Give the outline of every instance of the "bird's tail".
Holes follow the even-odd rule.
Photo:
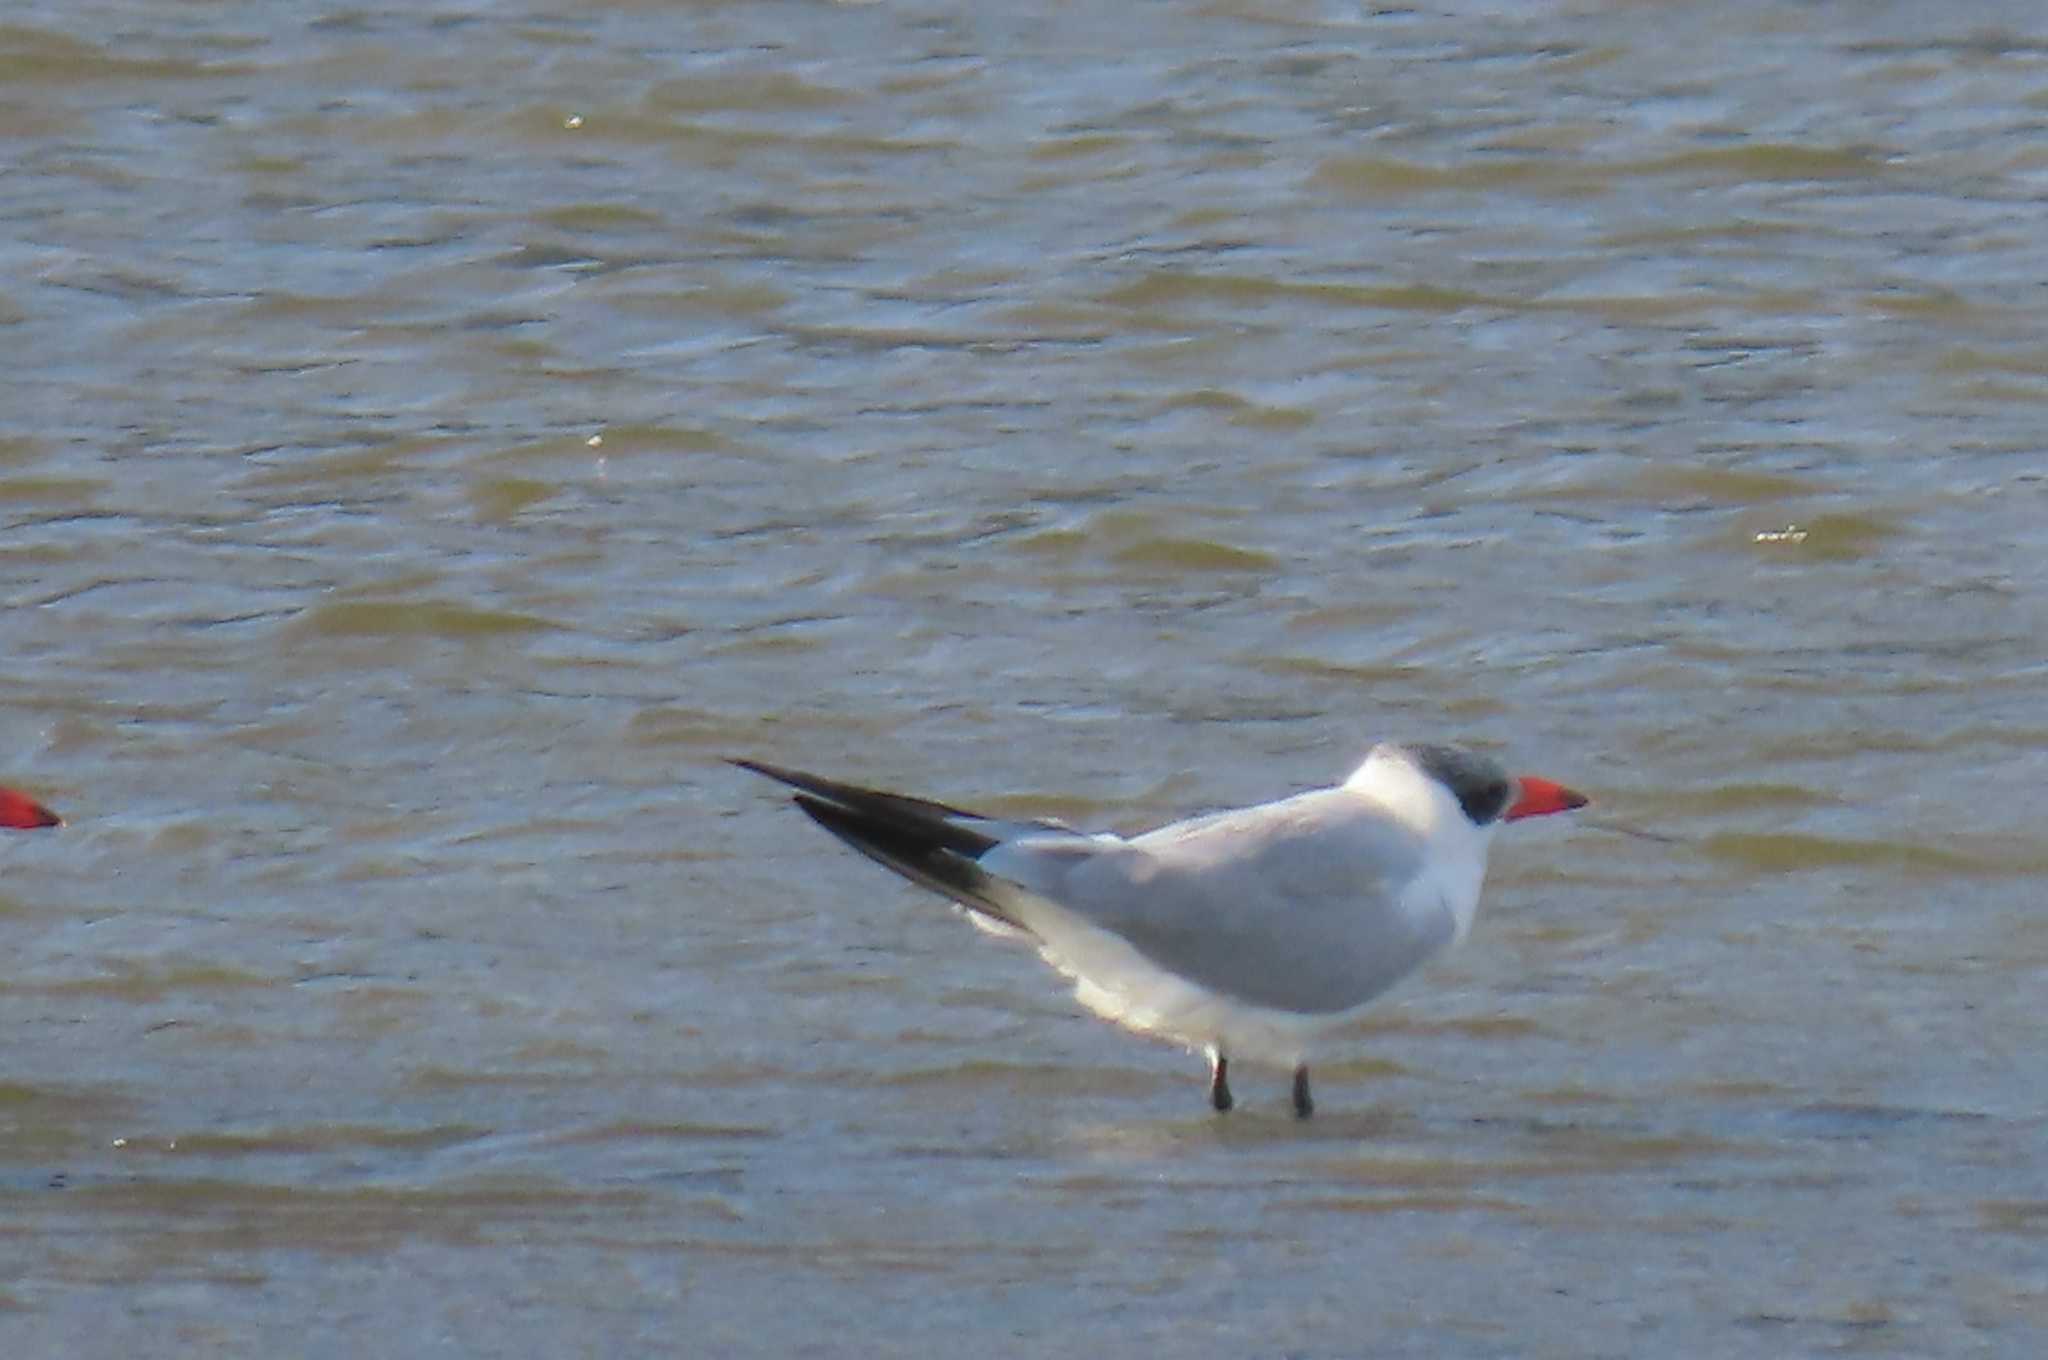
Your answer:
[[[980,857],[1000,844],[1013,825],[944,804],[838,782],[808,773],[745,758],[728,758],[730,763],[797,789],[793,802],[816,823],[854,849],[904,877],[1012,930],[1026,929],[1002,904],[1000,883],[978,867]]]

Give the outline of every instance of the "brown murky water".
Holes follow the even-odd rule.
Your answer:
[[[0,1330],[10,1354],[1041,1354],[1518,1356],[2037,1355],[2048,1332],[2042,785],[2048,778],[2043,170],[2048,38],[2036,6],[1540,3],[1380,10],[1347,4],[176,6],[17,7],[0,31],[0,774],[64,808],[69,829],[0,843]],[[1085,1020],[1051,975],[836,848],[715,756],[742,750],[968,802],[1127,826],[1322,782],[1394,733],[1487,742],[1680,845],[1551,824],[1504,837],[1473,941],[1388,1002],[1319,1078],[1322,1115],[1296,1126],[1278,1082],[1247,1072],[1229,1120],[1202,1110],[1199,1064]]]

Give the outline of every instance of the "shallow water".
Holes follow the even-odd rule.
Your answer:
[[[2036,1354],[2048,1330],[2041,906],[2048,361],[2036,304],[2048,59],[2034,6],[1477,4],[1379,12],[1341,4],[940,5],[20,6],[1,27],[0,770],[70,815],[63,832],[8,838],[0,894],[0,1329],[14,1354],[359,1354],[364,1335],[460,1353],[1043,1354],[1054,1346],[1161,1355]],[[1679,845],[1547,822],[1503,836],[1473,940],[1389,999],[1317,1073],[1318,1118],[1287,1118],[1282,1076],[1246,1070],[1228,1120],[1205,1113],[1199,1062],[1094,1023],[1028,954],[992,944],[834,845],[718,755],[743,751],[971,804],[1125,828],[1325,782],[1392,734],[1481,742]]]

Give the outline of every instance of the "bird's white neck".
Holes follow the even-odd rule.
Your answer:
[[[1435,897],[1454,914],[1456,940],[1461,942],[1471,929],[1475,917],[1492,837],[1499,824],[1474,825],[1446,785],[1403,758],[1375,752],[1345,781],[1345,789],[1374,802],[1401,823],[1413,829],[1423,843],[1425,868],[1417,889],[1426,897]]]

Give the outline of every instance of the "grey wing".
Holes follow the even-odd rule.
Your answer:
[[[1456,929],[1449,911],[1414,902],[1408,890],[1421,870],[1421,848],[1410,834],[1361,810],[1355,798],[1335,790],[1307,794],[1272,805],[1171,826],[1130,841],[1051,847],[1034,864],[1007,866],[1024,885],[1082,919],[1127,941],[1154,964],[1242,1002],[1299,1013],[1332,1013],[1363,1005],[1450,941]]]

